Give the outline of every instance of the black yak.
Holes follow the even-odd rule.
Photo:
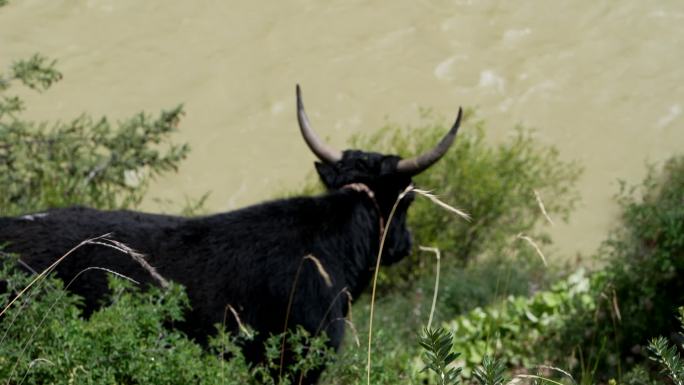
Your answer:
[[[202,342],[215,331],[214,325],[222,323],[227,305],[235,308],[241,319],[259,333],[256,341],[245,347],[245,354],[253,363],[263,359],[263,340],[269,335],[283,332],[289,299],[296,273],[305,255],[316,257],[331,280],[327,283],[316,265],[310,261],[303,263],[293,294],[288,323],[290,328],[300,325],[313,334],[320,330],[325,331],[333,348],[340,347],[349,303],[345,291],[356,299],[368,285],[374,270],[382,233],[387,224],[387,235],[381,259],[383,264],[391,264],[410,254],[412,242],[406,223],[406,214],[413,197],[409,192],[399,203],[391,223],[386,222],[397,197],[412,183],[412,176],[423,171],[441,158],[452,144],[460,124],[461,109],[452,128],[434,149],[412,159],[355,150],[338,151],[324,144],[311,129],[297,86],[297,111],[300,130],[308,146],[319,159],[314,165],[327,192],[320,196],[280,199],[229,212],[194,218],[143,213],[135,211],[103,211],[81,207],[54,209],[39,214],[0,218],[0,244],[7,242],[6,250],[20,254],[22,262],[36,271],[42,270],[83,240],[108,233],[115,239],[144,254],[148,262],[164,277],[186,286],[192,309],[187,312],[182,329],[190,336]],[[143,282],[152,282],[149,273],[133,260],[113,249],[87,244],[64,260],[56,269],[57,275],[67,282],[84,269],[91,266],[105,267]],[[108,290],[104,272],[89,271],[75,280],[70,289],[85,298],[86,311],[92,311]],[[309,384],[317,381],[315,374],[305,379]],[[236,329],[238,324],[231,322],[227,326]]]

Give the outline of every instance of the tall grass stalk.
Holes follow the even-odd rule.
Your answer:
[[[544,377],[536,375],[523,374],[519,374],[515,376],[515,378],[528,379],[538,380],[541,381],[557,385],[564,385],[563,383]]]
[[[40,363],[46,363],[51,365],[55,365],[52,361],[42,358],[38,358],[33,360],[29,363],[28,368],[26,372],[19,383],[20,385],[25,381],[33,367]]]
[[[368,341],[367,364],[367,385],[370,385],[371,354],[372,346],[372,331],[377,281],[379,273],[381,258],[387,234],[397,207],[401,200],[409,193],[413,191],[427,198],[434,203],[447,210],[458,215],[468,221],[472,220],[470,215],[445,203],[440,200],[433,194],[429,191],[425,190],[417,189],[411,184],[403,191],[398,196],[389,214],[382,236],[376,262],[372,285],[370,311],[369,316]]]
[[[438,294],[439,287],[440,271],[440,263],[441,257],[439,249],[435,247],[431,247],[419,246],[420,250],[434,253],[436,258],[436,271],[435,284],[431,308],[429,315],[428,323],[427,328],[431,330],[431,326],[435,309],[436,307],[436,302]]]
[[[377,256],[372,286],[371,299],[369,318],[368,341],[367,364],[367,385],[370,385],[371,353],[372,343],[372,331],[376,290],[381,258],[387,234],[397,207],[400,201],[410,192],[414,189],[413,185],[409,185],[397,198],[389,214],[382,236]]]
[[[348,299],[351,297],[347,287],[345,286],[335,295],[329,305],[322,317],[320,322],[313,336],[317,336],[325,326],[326,327],[331,323],[325,324],[325,319],[330,313],[334,305],[340,297],[344,294],[346,295]],[[334,322],[339,319],[334,320],[329,321]]]
[[[301,259],[294,278],[289,297],[285,317],[283,333],[281,343],[279,373],[279,381],[281,381],[283,372],[286,340],[289,321],[289,317],[291,310],[297,283],[305,260],[309,260],[312,261],[321,277],[325,282],[326,286],[331,287],[332,283],[329,275],[318,258],[317,258],[312,255],[306,255]]]
[[[573,376],[567,371],[557,367],[546,365],[537,365],[537,368],[541,369],[545,369],[551,371],[559,373],[568,378],[572,381],[573,384],[577,384],[577,383]]]
[[[20,292],[6,305],[0,313],[0,317],[2,317],[8,309],[32,287],[36,283],[42,280],[51,272],[66,258],[74,252],[83,246],[87,244],[91,244],[97,241],[104,239],[111,234],[105,234],[100,236],[88,239],[83,241],[71,249],[52,264],[45,269],[35,278]]]
[[[132,278],[104,267],[91,266],[82,270],[72,278],[68,284],[64,288],[61,294],[50,306],[45,312],[39,323],[35,326],[33,331],[23,346],[8,378],[6,384],[9,385],[19,365],[21,358],[32,343],[36,334],[45,322],[54,308],[61,300],[71,285],[83,274],[88,271],[97,270],[105,272],[130,281],[136,284],[140,284]],[[81,246],[87,244],[94,244],[98,245],[111,246],[103,242],[99,241],[88,242],[89,240],[81,242],[81,243],[59,259],[49,267],[44,270],[41,274],[43,279],[57,266],[58,262],[63,260],[67,256]],[[35,278],[27,287],[23,289],[17,297],[27,291],[36,281]],[[104,235],[102,236],[89,239],[91,240],[110,240]],[[20,383],[25,379],[32,367],[30,364]],[[122,252],[126,253],[125,249],[114,247],[113,248]],[[13,300],[5,309],[12,305]]]

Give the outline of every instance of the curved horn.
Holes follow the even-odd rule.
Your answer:
[[[301,96],[301,91],[298,83],[296,87],[297,107],[297,114],[300,130],[305,141],[313,153],[322,161],[328,163],[333,163],[342,159],[342,154],[341,152],[330,147],[323,142],[315,133],[310,126],[303,104]]]
[[[458,131],[460,125],[462,114],[462,110],[459,106],[458,114],[455,122],[450,130],[434,148],[419,156],[413,158],[400,160],[397,166],[397,172],[412,175],[418,174],[432,165],[436,162],[445,154],[452,144]]]

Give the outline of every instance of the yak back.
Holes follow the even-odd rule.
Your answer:
[[[214,324],[221,323],[228,304],[236,308],[243,321],[251,325],[264,336],[282,331],[289,294],[302,259],[309,254],[316,257],[332,280],[332,287],[328,287],[313,263],[306,261],[302,264],[290,316],[290,325],[300,324],[310,331],[324,327],[332,339],[341,339],[343,327],[331,321],[346,315],[346,297],[338,294],[345,288],[356,298],[368,283],[379,244],[378,214],[365,193],[344,189],[316,197],[301,197],[273,201],[225,213],[195,218],[150,214],[132,211],[103,211],[81,207],[64,208],[16,218],[0,218],[0,243],[7,243],[6,250],[20,254],[23,261],[36,271],[41,271],[82,241],[105,234],[146,255],[147,261],[164,277],[182,284],[186,287],[192,308],[181,328],[201,342],[214,332]],[[57,275],[67,283],[90,266],[104,267],[145,283],[153,282],[148,272],[128,256],[110,248],[96,245],[83,245],[57,267]],[[90,270],[80,275],[71,285],[71,290],[84,297],[86,314],[97,308],[107,292],[106,277],[103,271]],[[336,300],[342,305],[330,308]],[[228,328],[236,327],[229,319]]]

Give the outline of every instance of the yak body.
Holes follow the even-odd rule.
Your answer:
[[[144,254],[148,263],[163,277],[181,283],[186,287],[191,306],[180,328],[200,342],[215,331],[214,325],[223,323],[227,304],[236,309],[242,321],[259,332],[257,339],[245,348],[247,358],[256,362],[263,358],[263,340],[269,335],[283,332],[288,300],[298,268],[302,265],[294,292],[288,323],[290,327],[300,325],[313,334],[325,330],[333,347],[338,348],[342,340],[348,304],[347,292],[355,299],[370,282],[379,249],[382,219],[387,217],[397,197],[410,184],[410,177],[398,177],[390,172],[399,158],[348,150],[343,160],[334,165],[317,163],[317,169],[329,192],[318,197],[299,197],[273,201],[225,213],[195,218],[150,214],[133,211],[104,211],[81,207],[64,208],[20,217],[0,218],[0,242],[7,242],[6,250],[18,253],[25,264],[35,271],[41,271],[83,240],[111,233],[111,237]],[[153,282],[149,272],[127,255],[107,247],[85,244],[57,266],[57,275],[67,283],[89,266],[104,267],[143,282]],[[392,263],[407,255],[411,248],[411,237],[405,225],[405,212],[411,200],[409,195],[401,203],[389,228],[382,263]],[[97,269],[82,273],[69,288],[85,298],[87,312],[95,309],[107,291],[106,273]],[[301,260],[308,254],[318,259],[331,280],[332,286],[328,286],[315,265]],[[363,183],[370,191],[344,187],[354,183]],[[237,329],[237,324],[229,317],[229,328]]]

